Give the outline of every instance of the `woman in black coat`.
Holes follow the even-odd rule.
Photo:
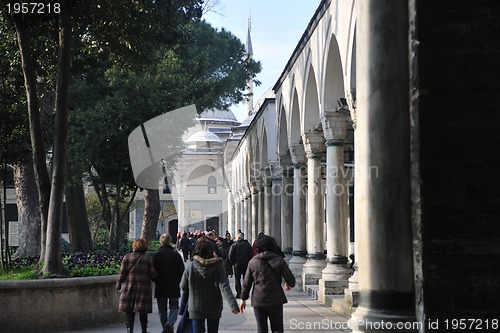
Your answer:
[[[258,328],[258,332],[268,332],[268,326],[267,321],[269,318],[272,332],[284,332],[283,319],[283,304],[288,302],[281,285],[283,277],[285,281],[285,289],[288,290],[295,285],[295,278],[284,259],[280,255],[275,253],[275,242],[271,236],[263,235],[256,239],[255,246],[257,255],[252,258],[248,264],[242,286],[240,310],[243,312],[246,306],[246,301],[253,286],[251,301]]]

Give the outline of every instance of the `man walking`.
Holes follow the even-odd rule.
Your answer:
[[[156,285],[155,290],[155,296],[157,302],[160,320],[163,328],[163,333],[173,333],[175,324],[179,310],[179,306],[180,290],[179,286],[184,270],[184,265],[183,260],[180,255],[171,245],[171,236],[165,233],[160,236],[161,247],[153,256],[153,263],[158,273],[158,277],[154,280]],[[167,306],[169,310],[167,317]]]
[[[246,239],[245,241],[243,233],[237,233],[235,237],[235,242],[231,246],[229,250],[229,259],[230,263],[234,266],[235,284],[236,292],[236,298],[241,298],[241,277],[244,276],[248,265],[248,263],[253,256],[253,252],[252,248],[250,244]]]

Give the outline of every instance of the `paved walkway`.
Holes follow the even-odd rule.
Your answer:
[[[296,288],[286,292],[288,303],[284,305],[284,322],[285,332],[307,332],[330,333],[351,332],[347,323],[348,317],[335,312],[316,300],[310,298],[299,290]],[[245,312],[236,315],[232,314],[225,300],[224,301],[224,308],[219,328],[219,332],[232,333],[257,333],[257,327],[252,308],[248,301]],[[118,324],[92,329],[73,331],[83,333],[122,333],[126,332],[125,323]],[[162,331],[157,311],[156,300],[153,300],[153,313],[149,315],[148,332],[155,333],[161,333]],[[140,332],[140,327],[139,318],[136,316],[134,332]],[[234,279],[230,277],[230,284],[234,292]]]

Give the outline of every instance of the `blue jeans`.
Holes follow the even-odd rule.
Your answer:
[[[167,322],[168,322],[174,325],[177,320],[179,309],[179,298],[157,298],[157,302],[160,321],[163,328]],[[169,310],[167,319],[167,301]]]
[[[218,333],[219,324],[220,318],[214,318],[212,319],[206,319],[207,323],[207,333]],[[203,333],[204,331],[204,327],[205,319],[192,319],[192,323],[193,333]]]

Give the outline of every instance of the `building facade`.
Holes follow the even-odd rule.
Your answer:
[[[489,1],[448,3],[439,1],[322,0],[274,88],[274,108],[255,107],[253,118],[237,145],[227,152],[226,170],[231,170],[232,178],[227,182],[229,197],[229,229],[240,229],[253,240],[261,230],[278,239],[303,287],[314,286],[319,298],[351,313],[355,332],[416,331],[431,331],[436,320],[466,319],[492,323],[500,310],[498,277],[500,270],[491,260],[498,261],[499,195],[498,154],[492,154],[496,142],[500,142],[498,133],[499,115],[493,109],[498,104],[497,81],[500,41],[486,37],[499,30],[500,4]],[[475,268],[485,265],[485,271]]]
[[[231,111],[219,110],[206,110],[196,117],[195,125],[187,129],[183,136],[185,147],[172,173],[165,176],[159,185],[161,210],[157,228],[158,233],[168,232],[172,235],[176,235],[178,231],[183,232],[190,232],[212,230],[222,233],[228,230],[227,199],[227,194],[224,182],[225,177],[223,173],[223,150],[226,143],[233,135],[233,129],[237,129],[240,124]],[[139,193],[136,203],[136,208],[130,212],[129,239],[134,239],[140,236],[144,212],[144,199],[143,194]]]

